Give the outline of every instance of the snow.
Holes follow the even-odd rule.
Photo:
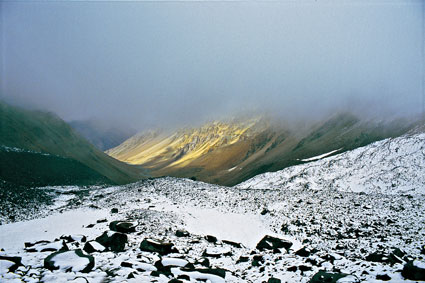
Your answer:
[[[98,219],[103,218],[109,213],[105,210],[83,209],[65,211],[64,213],[57,213],[44,218],[26,221],[0,225],[0,248],[6,249],[6,251],[15,249],[16,247],[20,247],[25,242],[33,242],[45,239],[49,239],[58,238],[65,234],[81,234],[88,235],[93,234],[93,230],[82,228],[85,226],[96,221]]]
[[[188,275],[191,279],[198,280],[208,280],[212,283],[224,283],[225,281],[224,279],[216,275],[203,273],[199,272],[186,272],[182,271],[178,268],[172,268],[171,270],[173,274],[178,275]]]
[[[163,258],[161,262],[163,266],[176,266],[183,267],[187,265],[188,263],[188,261],[183,259],[175,258]]]
[[[77,255],[74,251],[68,251],[66,252],[60,253],[56,255],[51,259],[54,263],[54,266],[59,267],[60,270],[65,271],[69,269],[70,269],[74,272],[83,270],[89,263],[89,259],[85,257],[81,257]]]
[[[414,266],[419,267],[417,268],[425,269],[425,262],[420,261],[416,260],[414,260],[413,263]]]
[[[291,167],[275,172],[262,174],[236,186],[240,189],[298,189],[307,188],[318,190],[326,188],[333,188],[341,191],[375,193],[403,193],[414,194],[418,193],[425,194],[425,133],[382,140],[361,148],[309,163]]]
[[[169,177],[143,181],[128,185],[105,188],[95,186],[64,188],[67,197],[58,197],[55,205],[51,205],[47,209],[61,209],[62,213],[56,212],[46,217],[10,224],[0,225],[0,248],[5,248],[1,255],[22,257],[23,268],[12,273],[6,271],[10,263],[0,266],[0,282],[76,282],[84,277],[90,282],[167,282],[181,274],[189,275],[191,282],[202,279],[212,282],[267,282],[270,277],[280,278],[284,282],[296,282],[307,283],[319,270],[336,271],[352,275],[343,278],[338,282],[352,282],[353,277],[362,282],[378,282],[375,275],[388,274],[393,282],[412,282],[401,277],[404,263],[390,264],[365,261],[365,257],[374,252],[381,252],[388,257],[395,247],[400,247],[417,266],[424,268],[424,257],[421,253],[425,231],[425,197],[423,193],[425,186],[425,133],[381,141],[359,149],[276,172],[257,176],[240,185],[231,188]],[[62,242],[55,240],[63,235],[71,235],[77,242],[66,243],[70,249],[84,249],[83,234],[93,246],[101,247],[94,239],[106,231],[110,236],[109,223],[115,220],[139,223],[135,233],[129,233],[125,251],[118,253],[108,251],[91,253],[96,263],[94,270],[86,274],[78,272],[49,271],[43,268],[43,260],[51,253],[39,252],[30,253],[25,250],[24,243],[46,240],[50,243],[33,246],[58,246]],[[142,239],[156,239],[148,241],[173,243],[178,252],[164,256],[139,250]],[[289,251],[256,250],[256,244],[266,235],[290,241],[292,245]],[[200,264],[205,257],[209,259],[211,268],[226,269],[226,278],[199,271],[207,268]],[[153,277],[152,270],[161,273],[158,262],[171,267],[172,275]],[[312,254],[305,258],[294,253],[304,246]],[[57,261],[69,266],[74,259],[64,256]],[[188,230],[189,236],[177,237],[176,230]],[[253,258],[259,255],[264,261],[253,267]],[[214,243],[207,241],[206,235],[216,236],[219,240]],[[190,262],[198,271],[189,271],[185,267]],[[238,247],[223,240],[242,243],[242,247]],[[118,208],[119,213],[111,214],[111,208]],[[80,268],[84,262],[77,259],[77,264]],[[75,197],[79,202],[68,202]],[[312,270],[301,271],[301,266]],[[106,219],[106,222],[96,223],[100,219]],[[127,278],[131,272],[136,278]],[[294,267],[296,271],[289,271],[288,267]],[[122,262],[132,263],[123,267]],[[100,207],[103,209],[92,209],[88,207]],[[88,229],[87,224],[96,224]],[[247,261],[238,261],[243,256]]]
[[[7,273],[9,268],[14,265],[14,262],[7,260],[1,260],[0,258],[0,274],[4,274]]]
[[[186,209],[188,216],[186,216],[186,228],[188,232],[198,234],[211,235],[215,236],[219,239],[232,241],[241,243],[247,247],[254,247],[262,237],[268,233],[272,233],[265,226],[258,215],[247,214],[227,213],[221,212],[214,209],[200,209],[191,207]]]
[[[233,167],[229,169],[228,168],[228,172],[230,172],[236,169],[238,166],[234,166],[236,167]]]
[[[339,151],[343,148],[339,148],[341,149],[334,150],[327,153],[322,154],[320,155],[305,159],[301,159],[300,161],[308,162],[309,161],[315,161],[326,157],[333,154],[334,153]]]

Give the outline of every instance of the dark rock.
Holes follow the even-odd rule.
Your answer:
[[[386,274],[378,274],[376,277],[377,280],[387,281],[391,280],[391,277]]]
[[[237,248],[242,248],[242,244],[240,243],[235,242],[226,240],[221,241],[226,244],[230,245]]]
[[[174,246],[174,244],[169,242],[157,241],[148,239],[144,239],[140,245],[140,250],[148,252],[155,252],[160,254],[161,255],[166,255],[170,253],[178,253],[178,251]]]
[[[215,236],[207,235],[206,237],[205,235],[205,239],[209,242],[211,243],[215,243],[217,242],[217,238]]]
[[[133,222],[119,221],[112,221],[109,225],[109,229],[113,231],[124,233],[131,233],[136,231],[137,224]]]
[[[288,267],[287,270],[288,271],[292,272],[296,272],[298,269],[298,267],[296,266],[290,266],[292,267]]]
[[[425,279],[425,268],[423,268],[424,265],[425,267],[425,263],[416,260],[414,261],[410,261],[405,264],[403,269],[402,272],[403,277],[407,279],[414,280],[419,280],[424,281]],[[423,266],[421,268],[419,265],[418,267],[419,263]]]
[[[68,251],[69,249],[65,242],[65,241],[62,240],[59,247],[56,245],[53,244],[56,242],[50,243],[45,241],[41,241],[37,244],[25,249],[26,252],[47,252],[64,251]]]
[[[281,280],[276,278],[272,278],[274,277],[270,278],[269,278],[267,282],[268,283],[281,283]]]
[[[170,283],[182,283],[184,282],[178,279],[174,279],[176,278],[172,279],[169,281],[167,282]]]
[[[83,250],[88,253],[98,252],[102,252],[106,250],[106,247],[105,247],[99,243],[95,241],[90,241],[85,243]],[[101,246],[99,247],[94,243],[96,243]]]
[[[190,281],[190,277],[187,275],[180,275],[176,277],[178,278],[176,279],[180,279]]]
[[[107,221],[106,217],[105,219],[100,219],[95,222],[97,223],[106,223]]]
[[[237,259],[236,263],[248,262],[249,261],[249,257],[245,256],[240,256],[238,260]]]
[[[128,274],[130,275],[127,276],[127,279],[131,279],[135,278],[134,273],[132,272]]]
[[[112,208],[111,211],[111,213],[118,213],[118,209],[116,208]]]
[[[214,268],[198,269],[191,269],[183,268],[180,270],[188,272],[198,272],[206,274],[211,274],[216,275],[220,277],[225,278],[226,270],[218,268]]]
[[[197,263],[195,264],[199,264],[205,267],[210,267],[210,262],[208,258],[203,258],[203,260],[195,262]]]
[[[267,235],[257,244],[256,248],[261,251],[266,250],[272,250],[281,248],[285,248],[287,251],[292,246],[292,242],[291,242],[274,237]]]
[[[218,258],[222,257],[223,256],[231,256],[232,254],[233,253],[229,250],[230,251],[218,251],[216,252],[212,251],[208,251],[208,249],[207,249],[203,252],[203,256],[207,257]]]
[[[53,253],[44,259],[44,267],[52,271],[63,268],[67,268],[64,272],[80,272],[87,273],[91,271],[94,267],[95,261],[93,256],[84,254],[80,249],[69,251],[62,251]],[[72,257],[76,256],[82,258],[87,258],[87,263],[85,266],[81,267],[80,259],[73,267]],[[64,255],[63,257],[60,255]]]
[[[311,250],[307,249],[309,248],[304,247],[300,249],[295,252],[295,256],[296,255],[303,257],[307,257],[311,255]]]
[[[23,266],[22,261],[21,263],[22,259],[21,257],[16,257],[0,256],[0,266],[1,264],[2,266],[1,261],[9,261],[15,263],[8,268],[9,272],[14,272],[19,266]]]
[[[298,265],[298,269],[303,272],[308,271],[312,269],[312,267],[304,265],[300,265],[299,267]]]
[[[111,251],[116,252],[120,252],[124,251],[126,243],[127,243],[128,239],[126,234],[115,232],[107,231],[109,232],[105,232],[100,236],[96,238],[96,241]]]
[[[33,242],[35,243],[25,242],[24,244],[25,248],[31,247],[39,244],[46,244],[50,243],[49,241],[45,240],[40,240],[42,241]]]
[[[87,228],[92,228],[96,225],[94,224],[90,224],[85,227]]]
[[[323,271],[319,271],[310,279],[309,283],[335,283],[340,279],[345,277],[349,275],[348,274],[340,273],[332,273]]]
[[[188,237],[190,236],[189,232],[188,232],[184,230],[177,230],[175,234],[177,237]]]
[[[252,262],[252,266],[259,266],[261,265],[259,264],[264,262],[264,259],[262,255],[255,255],[253,258]]]
[[[121,267],[125,267],[132,268],[133,266],[133,264],[128,262],[121,262]]]
[[[260,214],[263,215],[265,215],[270,212],[267,208],[264,208],[261,212]]]

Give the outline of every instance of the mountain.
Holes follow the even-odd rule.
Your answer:
[[[303,283],[342,282],[350,283],[371,282],[416,282],[425,280],[425,233],[425,133],[418,129],[403,136],[382,140],[354,150],[328,157],[314,156],[317,161],[290,167],[278,172],[257,176],[238,186],[226,187],[191,180],[168,177],[145,180],[126,185],[109,187],[59,187],[36,189],[40,191],[51,190],[51,204],[38,203],[37,209],[29,210],[27,206],[15,211],[18,222],[12,223],[3,206],[9,200],[0,198],[0,275],[0,281],[27,282],[39,281],[62,282],[194,282],[205,281],[214,283],[235,282],[299,282]]]
[[[425,133],[417,133],[413,131],[400,137],[387,139],[334,156],[322,158],[314,162],[290,167],[277,172],[261,174],[238,185],[237,188],[244,189],[307,188],[315,190],[320,190],[324,188],[341,191],[352,192],[382,193],[387,194],[402,193],[425,194]]]
[[[85,138],[99,149],[103,151],[110,149],[117,146],[135,134],[136,132],[133,130],[117,126],[113,126],[94,120],[85,120],[83,121],[72,121],[68,123],[72,128]]]
[[[108,156],[96,148],[79,135],[67,124],[54,114],[38,111],[31,111],[22,109],[0,102],[1,129],[0,144],[3,148],[10,148],[16,150],[3,150],[1,164],[1,179],[11,178],[5,173],[10,171],[9,166],[13,166],[17,170],[23,169],[22,174],[16,172],[16,176],[24,177],[24,171],[31,171],[38,172],[48,170],[41,175],[45,177],[54,172],[57,177],[67,174],[76,178],[75,183],[84,182],[88,177],[101,181],[108,180],[113,183],[122,184],[136,181],[144,176],[140,168],[123,163]],[[14,161],[26,166],[17,166]],[[35,176],[28,176],[28,178],[35,178]],[[54,169],[51,173],[46,172]]]
[[[294,165],[304,163],[308,158],[333,151],[333,154],[343,152],[357,147],[366,145],[374,141],[401,135],[413,127],[416,123],[406,120],[379,121],[369,120],[363,120],[349,113],[339,113],[323,121],[318,122],[311,126],[295,127],[285,127],[280,123],[273,120],[260,117],[248,119],[236,119],[209,123],[197,128],[183,128],[173,132],[153,131],[137,134],[120,145],[105,152],[116,159],[131,164],[137,164],[149,169],[153,176],[170,176],[191,178],[211,183],[230,186],[237,184],[261,173],[279,170]]]

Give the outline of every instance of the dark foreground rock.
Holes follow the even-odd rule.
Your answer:
[[[109,224],[109,229],[113,231],[124,233],[131,233],[136,231],[137,224],[136,222],[124,221],[114,221]]]
[[[140,250],[142,251],[151,252],[155,252],[161,255],[166,255],[172,253],[178,253],[178,250],[175,248],[173,243],[160,241],[148,239],[144,239],[140,245]]]
[[[284,248],[287,250],[293,245],[292,242],[267,235],[257,244],[256,248],[261,251],[268,250],[273,250],[277,249]]]
[[[8,272],[13,272],[20,266],[22,266],[22,258],[20,257],[16,257],[0,256],[0,265],[4,266],[9,265],[8,270],[10,271]]]
[[[93,256],[85,254],[79,249],[76,250],[56,252],[50,255],[44,259],[44,267],[50,270],[56,270],[60,269],[66,272],[80,272],[87,273],[91,271],[94,267],[95,260]]]
[[[349,282],[359,282],[354,277],[348,274],[340,273],[332,273],[323,271],[319,271],[313,276],[309,282],[310,283],[335,283],[342,278],[344,278],[344,282],[348,283]]]
[[[418,280],[425,281],[425,262],[414,260],[415,261],[410,261],[405,264],[402,273],[403,277],[407,279],[414,280]]]
[[[125,250],[125,246],[128,240],[127,235],[122,233],[116,232],[108,231],[106,232],[105,232],[100,236],[96,238],[96,242],[100,243],[101,245],[105,247],[109,250],[115,252],[121,252]]]

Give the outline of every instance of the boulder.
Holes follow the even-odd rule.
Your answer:
[[[412,280],[418,280],[425,281],[425,262],[416,260],[414,260],[406,263],[402,271],[402,274],[404,278]]]
[[[268,250],[273,250],[277,249],[284,248],[287,250],[293,245],[292,242],[267,235],[257,244],[256,248],[261,251]]]
[[[0,256],[0,265],[2,268],[0,269],[6,268],[10,272],[14,272],[18,267],[23,266],[21,257],[16,257]]]
[[[44,267],[50,270],[56,270],[60,269],[66,272],[80,272],[87,273],[91,271],[94,267],[95,262],[94,257],[83,253],[80,249],[69,251],[61,251],[53,253],[44,259]]]
[[[203,252],[203,256],[208,257],[219,258],[223,256],[231,256],[232,254],[231,250],[228,248],[208,248]]]
[[[126,234],[121,233],[117,232],[116,232],[109,231],[105,232],[100,236],[96,238],[96,242],[100,243],[103,246],[114,252],[120,252],[124,251],[126,243],[127,243],[128,239]]]
[[[348,274],[340,273],[334,273],[322,271],[319,271],[310,279],[309,283],[335,283],[342,278],[344,278],[344,283],[358,282],[358,281],[355,277]]]
[[[136,231],[137,223],[138,222],[120,221],[112,221],[109,225],[109,229],[116,232],[127,233],[131,233]]]
[[[184,230],[177,230],[175,234],[177,237],[188,237],[190,236],[189,232],[188,232]]]
[[[142,251],[159,253],[161,255],[166,255],[172,253],[178,253],[178,251],[174,246],[174,244],[169,242],[159,241],[148,239],[144,239],[140,245],[140,250]]]
[[[90,241],[85,243],[83,250],[88,253],[99,252],[103,252],[107,250],[105,246],[102,245],[96,241]]]

